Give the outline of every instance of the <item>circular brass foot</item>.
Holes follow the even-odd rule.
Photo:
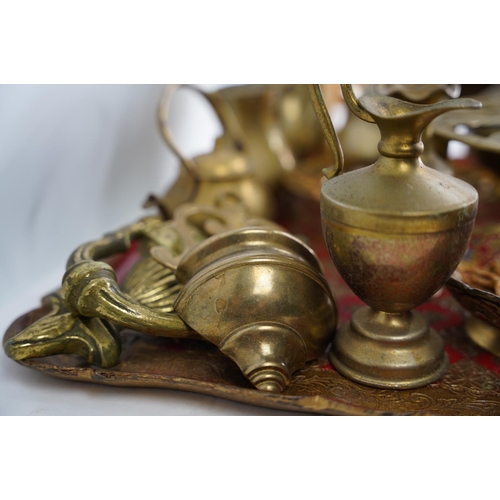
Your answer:
[[[448,360],[441,337],[429,327],[428,323],[422,315],[416,311],[394,314],[384,313],[368,307],[357,310],[353,315],[351,322],[338,331],[329,354],[329,359],[338,372],[352,380],[367,385],[380,388],[407,389],[424,386],[439,379],[447,370]]]
[[[257,389],[268,392],[279,393],[285,390],[289,384],[293,373],[304,365],[307,359],[307,351],[303,340],[297,332],[286,325],[275,323],[255,323],[238,329],[226,338],[218,347],[221,351],[235,361],[243,373]]]
[[[481,347],[497,356],[500,356],[500,330],[472,315],[465,323],[465,329],[468,336],[471,340]]]
[[[289,377],[281,371],[282,367],[265,367],[261,369],[258,369],[252,373],[247,375],[252,384],[258,389],[264,391],[276,393],[280,393],[285,390],[290,381]]]

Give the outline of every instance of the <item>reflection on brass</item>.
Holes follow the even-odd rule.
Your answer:
[[[449,110],[481,107],[480,103],[471,99],[448,100],[428,105],[413,104],[391,97],[376,95],[366,95],[357,100],[350,85],[343,85],[342,90],[350,109],[364,120],[375,122],[380,129],[381,139],[378,146],[380,157],[373,165],[331,178],[322,185],[321,212],[324,236],[331,256],[339,272],[356,295],[370,306],[355,312],[350,323],[340,330],[335,337],[330,354],[330,360],[337,370],[353,380],[376,387],[404,389],[422,386],[434,381],[445,373],[448,363],[442,340],[423,317],[413,309],[424,302],[442,287],[462,258],[469,240],[477,211],[478,196],[474,188],[459,180],[424,166],[420,159],[423,149],[421,138],[423,129],[436,117]],[[311,95],[321,113],[322,108],[318,87],[311,89]],[[333,127],[325,129],[325,134],[332,134]],[[334,172],[342,171],[339,165]]]
[[[244,374],[257,388],[273,392],[282,392],[290,382],[292,374],[306,362],[319,356],[331,340],[336,326],[337,316],[335,301],[328,285],[321,272],[321,267],[314,253],[298,239],[284,232],[262,228],[243,228],[211,237],[185,254],[176,268],[176,277],[184,285],[173,307],[181,319],[205,339],[213,343],[236,362]],[[153,256],[168,267],[172,266],[170,255],[160,246]]]
[[[4,350],[15,360],[58,354],[80,354],[91,363],[106,367],[115,366],[119,361],[120,345],[115,333],[121,329],[131,329],[155,336],[207,340],[216,345],[239,366],[245,376],[260,390],[279,392],[287,387],[294,372],[323,352],[335,331],[337,316],[335,301],[315,255],[306,245],[268,220],[249,217],[241,205],[225,211],[214,207],[184,204],[175,211],[173,221],[164,221],[157,217],[149,217],[96,241],[82,245],[69,258],[61,291],[51,299],[52,308],[49,314],[7,342]],[[113,267],[99,260],[130,249],[134,240],[140,241],[141,256],[120,287]]]

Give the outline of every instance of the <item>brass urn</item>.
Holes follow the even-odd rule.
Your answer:
[[[477,212],[478,195],[475,189],[466,183],[443,173],[424,166],[420,158],[423,152],[422,132],[435,117],[449,110],[480,107],[481,103],[471,99],[454,99],[427,105],[419,105],[382,95],[366,95],[358,100],[349,85],[341,85],[344,98],[352,112],[365,121],[377,124],[382,137],[378,145],[380,156],[373,165],[338,176],[342,167],[342,152],[318,85],[311,85],[311,96],[329,143],[337,156],[337,165],[324,173],[328,180],[323,184],[321,194],[321,212],[323,232],[330,254],[340,274],[356,295],[369,306],[355,311],[350,322],[337,333],[329,354],[330,361],[341,374],[357,382],[380,388],[406,389],[422,386],[437,380],[445,373],[448,363],[442,339],[429,325],[423,315],[413,309],[427,300],[444,285],[460,261],[467,247]]]

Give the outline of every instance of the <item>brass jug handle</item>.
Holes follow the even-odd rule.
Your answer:
[[[317,115],[327,141],[333,153],[334,157],[333,166],[329,168],[324,168],[323,173],[328,180],[342,173],[343,165],[344,161],[343,152],[326,104],[319,84],[308,84],[310,94],[313,107]]]
[[[235,143],[236,148],[241,150],[243,147],[242,139],[243,135],[236,117],[230,106],[217,92],[207,93],[200,89],[194,86],[185,84],[170,84],[165,87],[160,103],[158,113],[160,128],[163,136],[168,145],[184,166],[193,177],[198,181],[198,167],[194,159],[186,157],[175,144],[169,124],[169,110],[173,95],[180,88],[188,88],[202,95],[209,103],[215,112],[224,130],[227,130],[229,135]]]
[[[372,117],[363,107],[355,95],[351,84],[341,84],[341,88],[344,100],[351,111],[354,114],[359,118],[367,122],[372,123],[376,123]]]

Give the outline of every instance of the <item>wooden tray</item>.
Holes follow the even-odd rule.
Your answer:
[[[123,347],[120,364],[110,370],[89,366],[77,356],[63,355],[25,361],[20,364],[60,378],[117,386],[166,388],[190,391],[275,409],[330,415],[500,415],[500,359],[488,353],[471,342],[466,335],[463,326],[467,313],[444,288],[438,295],[418,309],[427,317],[434,329],[443,336],[451,367],[441,380],[424,388],[400,391],[370,388],[349,381],[335,371],[328,361],[326,354],[295,374],[290,386],[280,395],[263,393],[255,389],[242,375],[236,365],[211,344],[201,341],[176,340],[154,337],[131,331],[122,332]],[[324,265],[325,273],[337,297],[341,324],[349,320],[353,311],[364,304],[352,293],[337,273],[330,259],[322,238],[318,203],[285,196],[280,202],[287,217],[279,221],[293,233],[304,239],[313,248]],[[48,312],[43,306],[18,318],[9,328],[5,335],[4,341],[16,334]],[[483,208],[480,219],[491,220],[490,213],[498,214],[498,210],[485,212]]]
[[[500,360],[476,346],[467,338],[462,328],[463,318],[459,306],[446,294],[438,300],[428,303],[420,309],[444,337],[451,364],[447,374],[438,382],[420,389],[398,391],[369,388],[349,381],[335,371],[324,356],[297,372],[289,388],[281,395],[263,393],[254,389],[242,375],[236,365],[210,344],[202,341],[164,339],[130,331],[122,332],[123,348],[120,364],[110,370],[89,366],[77,356],[63,355],[24,361],[23,365],[60,378],[117,386],[170,388],[202,393],[239,402],[277,409],[331,415],[500,415]],[[22,316],[13,323],[5,334],[5,341],[48,312],[46,307],[41,307]],[[357,299],[348,297],[339,301],[344,315],[361,304]]]

